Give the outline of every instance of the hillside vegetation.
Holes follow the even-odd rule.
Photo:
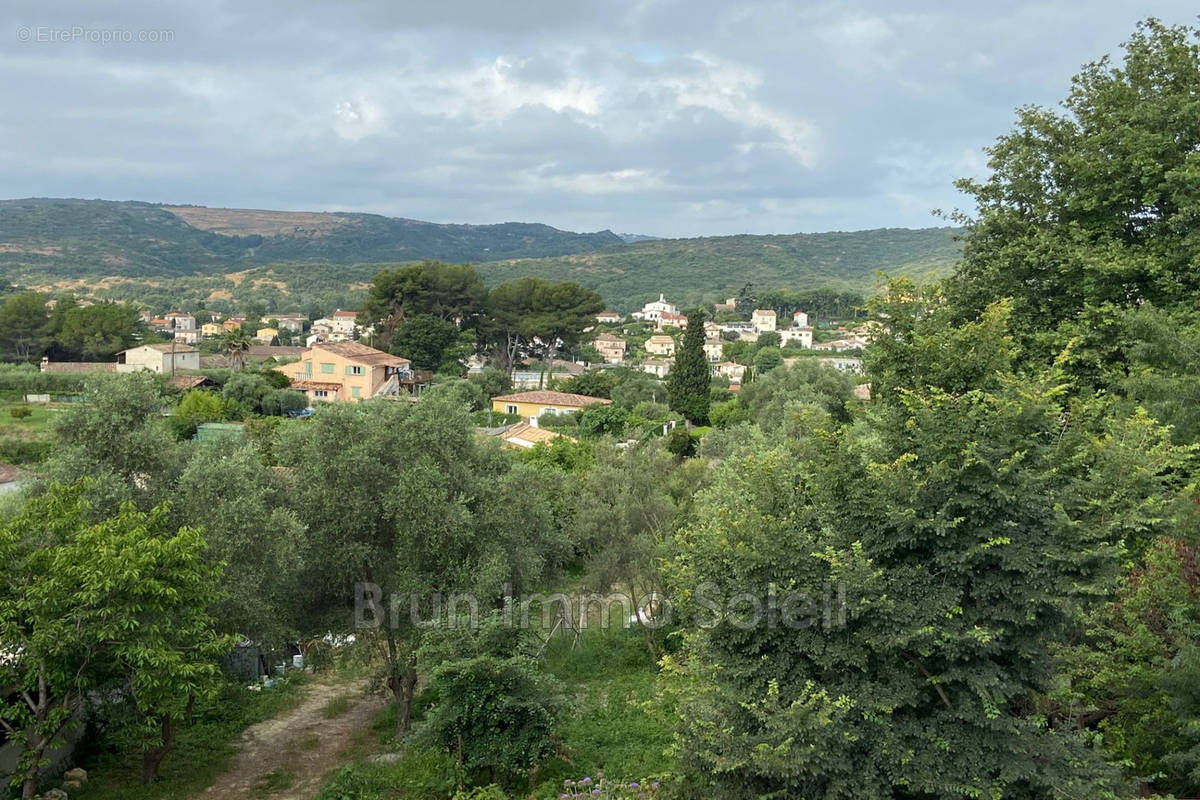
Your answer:
[[[879,272],[921,280],[947,275],[961,252],[953,228],[885,229],[853,232],[647,240],[624,243],[613,233],[575,234],[536,224],[445,225],[364,214],[261,211],[89,200],[0,200],[0,269],[7,281],[49,292],[66,291],[140,302],[156,307],[262,303],[270,310],[308,309],[311,305],[350,307],[361,301],[367,284],[385,266],[426,259],[474,263],[486,282],[493,286],[521,275],[574,281],[599,291],[611,306],[628,312],[664,291],[683,306],[727,298],[750,282],[761,288],[827,288],[870,292],[881,284]]]
[[[883,283],[878,273],[909,277],[919,282],[949,274],[961,251],[952,228],[894,229],[783,235],[747,235],[646,241],[611,247],[600,252],[535,259],[515,259],[477,265],[486,282],[493,284],[528,275],[558,280],[572,280],[599,291],[615,308],[630,311],[664,291],[685,308],[701,301],[719,301],[733,295],[748,282],[763,287],[828,288],[869,292]]]
[[[472,261],[549,256],[593,251],[622,241],[610,231],[582,234],[562,231],[542,224],[448,225],[367,214],[338,213],[322,214],[162,206],[139,202],[62,199],[0,200],[0,268],[11,275],[34,274],[65,276],[95,275],[134,277],[161,277],[221,273],[277,262],[300,260],[336,264],[420,260]]]

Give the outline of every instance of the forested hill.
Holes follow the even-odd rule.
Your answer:
[[[0,201],[0,268],[8,273],[68,276],[109,275],[128,277],[163,277],[228,273],[234,270],[287,261],[309,261],[336,264],[434,259],[457,262],[552,256],[594,251],[623,241],[610,231],[583,234],[562,231],[543,224],[509,223],[489,225],[441,224],[369,214],[288,212],[157,205],[141,202],[36,198]]]
[[[761,288],[829,288],[870,292],[881,284],[880,272],[894,276],[905,275],[919,281],[948,275],[961,252],[953,228],[879,229],[861,231],[779,235],[748,235],[643,241],[611,247],[599,252],[535,259],[514,259],[476,265],[489,285],[526,275],[558,280],[572,280],[595,289],[613,306],[626,312],[663,292],[682,306],[725,299],[750,282]]]
[[[628,312],[662,292],[684,307],[734,296],[747,282],[761,288],[825,288],[870,293],[881,284],[880,272],[923,280],[948,274],[961,252],[952,228],[893,229],[805,234],[725,236],[624,242],[612,232],[574,234],[539,224],[449,225],[363,214],[261,211],[92,200],[0,200],[0,276],[15,284],[172,305],[226,295],[238,302],[255,299],[284,309],[316,301],[351,305],[360,301],[362,288],[385,265],[428,259],[473,263],[490,286],[524,275],[577,282],[599,291],[612,307]]]

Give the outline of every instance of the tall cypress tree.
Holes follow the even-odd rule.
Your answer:
[[[702,309],[698,308],[688,314],[688,324],[675,360],[675,364],[668,377],[668,404],[671,410],[679,412],[692,424],[707,425],[709,415],[711,374],[709,365],[703,349],[705,338],[704,324],[705,315]]]

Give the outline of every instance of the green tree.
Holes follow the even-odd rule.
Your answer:
[[[560,391],[594,397],[609,399],[617,380],[611,371],[594,369],[585,371],[562,382],[560,387]]]
[[[1113,774],[1070,726],[1050,725],[1038,712],[1038,699],[1057,683],[1047,646],[1072,629],[1071,605],[1101,594],[1114,577],[1129,515],[1123,504],[1154,519],[1153,496],[1120,482],[1124,434],[1063,430],[1064,413],[1053,379],[1026,386],[1010,379],[993,391],[911,393],[896,405],[878,405],[864,423],[840,430],[814,410],[798,441],[726,457],[681,539],[671,581],[680,589],[724,600],[755,593],[763,610],[773,592],[778,608],[789,608],[795,624],[767,624],[751,603],[710,603],[702,607],[714,624],[688,633],[688,663],[680,749],[688,775],[702,776],[708,792],[731,799],[769,794],[814,798],[1013,796],[1030,797],[1101,796],[1115,786]],[[846,594],[847,605],[819,606],[824,592]]]
[[[406,318],[404,322],[395,327],[390,343],[391,352],[409,359],[417,369],[436,370],[441,367],[451,349],[458,339],[459,329],[454,323],[430,314],[414,314]]]
[[[1127,43],[1121,64],[1105,58],[1083,67],[1060,111],[1028,106],[1019,112],[1016,128],[989,149],[991,176],[983,181],[962,180],[958,184],[978,206],[978,217],[968,220],[963,261],[951,286],[951,299],[966,317],[975,316],[1002,297],[1012,299],[1014,332],[1033,357],[1060,352],[1072,334],[1058,330],[1087,307],[1132,307],[1148,302],[1164,308],[1191,302],[1200,286],[1200,274],[1195,270],[1200,244],[1191,232],[1200,204],[1193,188],[1200,179],[1200,115],[1196,114],[1193,87],[1200,82],[1200,49],[1195,28],[1171,27],[1152,19],[1142,22]]]
[[[492,367],[484,367],[481,371],[468,375],[468,379],[480,386],[488,398],[508,393],[512,388],[512,380],[507,372]]]
[[[298,630],[296,610],[303,556],[308,542],[308,533],[298,515],[289,505],[288,481],[276,470],[264,469],[258,449],[248,445],[230,448],[226,442],[198,447],[178,480],[172,518],[180,524],[203,520],[208,548],[206,556],[212,564],[226,564],[221,581],[222,594],[209,608],[223,632],[243,635],[267,647],[280,646],[287,634]]]
[[[494,446],[484,447],[477,438],[464,405],[446,394],[431,393],[416,404],[375,403],[321,407],[306,424],[282,427],[275,448],[277,459],[294,474],[293,502],[312,534],[309,565],[302,578],[308,594],[310,615],[349,614],[354,583],[375,583],[386,597],[395,591],[413,599],[419,619],[405,612],[374,630],[361,633],[378,641],[385,666],[382,678],[398,706],[397,732],[407,731],[417,678],[417,654],[427,627],[418,623],[429,616],[431,599],[454,592],[474,592],[477,597],[498,597],[503,583],[537,579],[550,547],[549,515],[536,511],[541,498],[537,482],[524,482],[515,494],[510,481],[510,460]]]
[[[477,786],[497,782],[508,788],[523,788],[533,769],[556,752],[557,744],[552,736],[567,708],[560,684],[544,672],[536,660],[522,656],[499,657],[487,654],[445,662],[433,670],[429,682],[430,697],[434,705],[425,726],[426,733],[437,744],[457,756],[460,766]]]
[[[221,349],[228,357],[233,368],[240,370],[245,366],[246,359],[254,340],[244,327],[239,327],[227,332],[221,340]]]
[[[59,416],[54,425],[57,446],[40,471],[45,482],[71,484],[84,478],[92,479],[88,492],[89,501],[105,513],[115,513],[123,500],[136,499],[144,509],[168,498],[170,485],[182,467],[182,453],[165,423],[163,412],[170,406],[160,377],[145,372],[110,376],[88,380],[81,394],[85,402],[74,404]]]
[[[604,304],[598,293],[571,282],[553,283],[536,278],[526,277],[503,283],[492,290],[488,297],[485,317],[480,333],[501,366],[510,373],[519,359],[531,353],[535,346],[548,358],[554,358],[560,345],[571,345],[578,341],[583,329],[594,324],[594,316],[604,309]]]
[[[688,324],[673,366],[667,378],[667,401],[670,409],[683,415],[692,425],[707,425],[710,402],[711,369],[704,351],[705,334],[703,325],[705,318],[703,310],[697,309],[688,315]]]
[[[780,348],[782,341],[781,335],[775,331],[769,331],[760,334],[757,338],[755,345],[757,349],[770,348]]]
[[[143,779],[152,780],[172,743],[174,730],[194,701],[214,691],[219,672],[216,660],[233,642],[215,634],[206,609],[214,597],[220,570],[204,562],[205,541],[199,531],[189,528],[167,529],[165,506],[143,514],[127,504],[116,516],[91,523],[81,487],[52,487],[45,496],[32,500],[0,534],[0,568],[4,573],[0,595],[0,636],[14,656],[0,661],[0,679],[19,693],[0,707],[0,723],[22,750],[21,766],[13,781],[21,786],[22,798],[32,798],[47,750],[55,746],[74,722],[88,690],[112,689],[105,683],[117,676],[117,685],[127,687],[139,720],[131,733],[143,747]]]
[[[40,358],[49,342],[50,328],[46,305],[46,298],[35,292],[24,292],[6,297],[0,307],[0,344],[7,359],[19,361],[28,361]]]
[[[59,351],[68,358],[89,361],[105,361],[113,359],[117,352],[135,346],[146,330],[133,306],[125,304],[102,303],[83,307],[76,306],[56,307],[53,322],[55,343]]]
[[[765,431],[777,433],[788,428],[790,424],[800,424],[805,410],[815,408],[826,412],[840,422],[850,421],[845,404],[853,399],[854,379],[847,374],[810,360],[803,360],[788,368],[778,368],[743,387],[733,402],[737,405],[728,412],[738,418],[747,416]]]
[[[426,261],[419,264],[380,272],[375,276],[363,306],[362,317],[364,324],[374,324],[382,347],[392,352],[399,352],[392,344],[392,335],[414,316],[426,315],[454,325],[471,324],[482,308],[488,293],[483,281],[470,265]],[[440,359],[427,369],[432,369],[441,363]]]
[[[227,405],[221,397],[212,392],[196,388],[186,393],[173,411],[168,422],[178,438],[183,439],[191,438],[197,431],[199,425],[208,422],[216,422],[227,418]]]
[[[752,365],[756,374],[764,374],[782,365],[783,363],[783,355],[781,349],[777,347],[763,347],[755,352],[752,359]]]

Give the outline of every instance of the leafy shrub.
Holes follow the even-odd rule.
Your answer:
[[[447,751],[455,752],[467,774],[477,782],[496,781],[507,787],[522,786],[532,769],[556,752],[555,731],[565,706],[558,681],[543,672],[537,662],[524,657],[503,658],[481,656],[443,664],[433,671],[429,684],[429,693],[435,702],[425,726],[425,734]]]
[[[19,420],[30,417],[33,413],[32,409],[27,406],[17,406],[19,407],[14,407],[9,410],[10,416]]]

